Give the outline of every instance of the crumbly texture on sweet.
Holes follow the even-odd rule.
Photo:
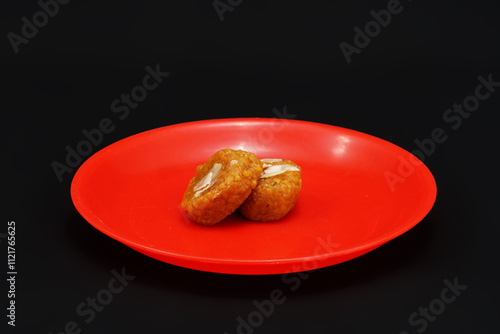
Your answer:
[[[301,171],[286,171],[286,172],[267,178],[260,178],[257,186],[245,201],[240,208],[240,213],[245,217],[254,221],[274,221],[282,218],[294,207],[299,195],[302,186]],[[265,168],[276,165],[281,165],[286,164],[298,167],[300,169],[295,163],[289,160],[282,160],[284,161],[265,162],[264,165]]]
[[[181,204],[182,208],[186,211],[189,218],[202,225],[213,225],[219,222],[236,210],[245,200],[257,185],[260,176],[263,171],[262,162],[252,153],[241,150],[234,150],[227,148],[215,153],[206,163],[199,165],[196,169],[196,175],[191,180],[185,193]]]

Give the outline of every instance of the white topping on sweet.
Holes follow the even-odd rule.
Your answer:
[[[289,171],[299,171],[301,170],[297,167],[289,164],[277,164],[279,165],[275,165],[267,166],[269,167],[264,166],[264,170],[260,177],[261,178],[267,178],[275,176],[283,173]]]
[[[215,183],[215,179],[220,170],[222,166],[220,163],[215,163],[211,170],[204,178],[200,180],[196,186],[194,187],[193,191],[195,191],[195,197],[199,196],[201,193],[209,188]]]
[[[269,167],[273,165],[272,163],[279,162],[283,161],[283,159],[275,159],[267,158],[265,159],[261,159],[261,162],[263,162],[263,168],[265,168]]]

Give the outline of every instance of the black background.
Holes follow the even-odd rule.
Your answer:
[[[425,333],[484,333],[497,330],[499,309],[498,266],[498,179],[497,140],[500,100],[500,88],[454,130],[443,119],[444,111],[473,94],[480,75],[500,81],[499,21],[496,1],[401,1],[403,10],[348,63],[338,45],[343,41],[353,45],[354,30],[373,19],[369,11],[385,9],[388,1],[278,1],[244,0],[220,20],[211,1],[72,1],[59,7],[59,12],[15,53],[6,35],[10,32],[21,34],[23,15],[30,19],[40,8],[35,0],[4,3],[1,13],[2,124],[2,233],[7,233],[7,221],[16,221],[17,280],[16,285],[16,328],[11,327],[2,313],[2,332],[61,333],[68,321],[76,321],[83,333],[237,333],[237,316],[245,317],[256,309],[252,302],[267,299],[274,288],[284,289],[287,300],[253,332],[264,333],[416,333],[420,326],[410,326],[408,316],[439,297],[445,281],[456,279],[468,288],[425,329]],[[239,276],[200,272],[170,265],[145,257],[92,228],[75,210],[69,193],[73,171],[59,182],[50,164],[54,161],[64,162],[66,145],[73,147],[83,138],[81,131],[96,128],[100,120],[108,116],[117,126],[95,150],[136,133],[165,125],[202,119],[234,117],[274,117],[272,109],[285,107],[299,119],[331,124],[369,133],[413,151],[416,140],[428,139],[433,129],[443,128],[448,138],[424,159],[437,181],[438,195],[433,209],[415,228],[371,253],[351,261],[309,273],[295,292],[288,291],[279,276]],[[111,102],[141,83],[147,65],[171,73],[124,121],[110,110]],[[107,286],[113,269],[123,269],[135,277],[89,325],[75,312],[76,306]],[[3,280],[0,307],[7,314],[7,286]],[[6,260],[7,246],[4,237],[0,246]]]

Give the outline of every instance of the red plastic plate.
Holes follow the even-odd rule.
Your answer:
[[[133,135],[106,147],[89,158],[79,169],[72,180],[71,194],[75,207],[86,220],[103,233],[148,256],[171,264],[203,271],[236,274],[275,274],[315,269],[336,264],[364,254],[407,231],[419,222],[431,209],[436,197],[436,184],[430,171],[415,157],[400,147],[378,138],[352,130],[299,120],[257,119],[225,119],[201,121],[168,126]],[[302,167],[303,186],[296,206],[284,219],[274,222],[252,222],[234,214],[212,227],[201,226],[190,221],[180,209],[180,202],[189,181],[194,175],[196,166],[204,162],[216,151],[226,147],[254,152],[260,158],[284,158],[292,160]]]

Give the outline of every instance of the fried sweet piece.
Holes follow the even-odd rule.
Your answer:
[[[302,184],[300,167],[290,160],[274,159],[262,159],[264,169],[257,186],[241,206],[240,211],[243,216],[254,221],[271,221],[280,219],[286,215],[294,206],[298,198]]]
[[[263,170],[262,162],[252,153],[241,150],[234,150],[227,148],[216,152],[206,163],[199,165],[196,169],[196,176],[191,180],[185,193],[181,204],[190,219],[202,225],[214,225],[222,220],[237,209],[249,195],[256,186]]]

